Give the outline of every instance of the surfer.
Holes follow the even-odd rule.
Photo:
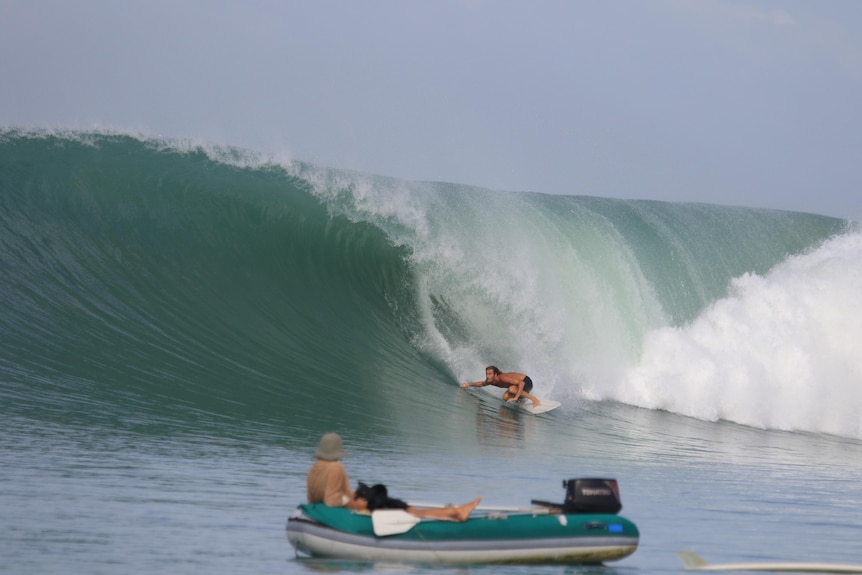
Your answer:
[[[503,395],[503,399],[507,402],[511,402],[518,401],[521,397],[525,397],[533,402],[534,407],[540,406],[540,400],[529,393],[533,389],[533,384],[531,379],[523,373],[511,372],[502,373],[496,366],[488,366],[485,371],[486,375],[486,379],[482,381],[472,382],[465,382],[461,384],[461,388],[474,387],[483,387],[487,385],[491,385],[506,389]]]

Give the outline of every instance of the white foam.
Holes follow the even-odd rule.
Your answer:
[[[559,201],[546,206],[538,195],[507,193],[480,189],[400,181],[387,178],[307,168],[296,174],[313,184],[316,193],[331,210],[354,221],[368,221],[383,229],[394,243],[409,247],[423,329],[413,342],[424,351],[446,363],[460,380],[481,380],[486,365],[493,362],[503,369],[529,373],[546,394],[577,395],[572,383],[618,377],[620,368],[634,360],[642,334],[663,322],[662,310],[628,246],[612,225],[589,214],[579,214],[589,225],[583,225],[575,211],[584,209],[573,202],[570,213],[558,215]],[[441,326],[440,307],[445,307],[449,325]],[[461,337],[451,337],[460,328]]]
[[[733,295],[714,303],[688,327],[657,329],[646,336],[641,361],[606,396],[641,407],[666,410],[706,420],[726,420],[763,428],[821,432],[862,439],[862,353],[859,346],[862,341],[862,233],[850,233],[834,238],[810,253],[790,258],[763,277],[747,274],[733,281]]]

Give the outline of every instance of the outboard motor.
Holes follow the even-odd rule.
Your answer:
[[[581,513],[618,513],[622,507],[620,497],[618,485],[616,479],[587,478],[563,480],[563,486],[566,490],[566,496],[561,511],[566,514]]]

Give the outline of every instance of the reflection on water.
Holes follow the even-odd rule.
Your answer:
[[[494,398],[479,398],[476,393],[464,392],[458,395],[456,405],[475,410],[475,433],[480,446],[524,449],[540,423],[537,420],[537,416],[507,407]]]
[[[635,570],[630,566],[624,568],[614,564],[602,565],[567,566],[551,565],[459,565],[380,563],[366,563],[340,560],[308,559],[304,558],[291,561],[297,566],[302,568],[302,572],[309,574],[330,573],[368,573],[391,574],[429,573],[435,575],[498,575],[503,573],[507,575],[632,575]]]

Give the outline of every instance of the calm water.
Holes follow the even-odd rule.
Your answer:
[[[344,461],[353,481],[386,481],[397,494],[416,501],[458,502],[480,494],[487,505],[525,504],[532,498],[562,500],[562,478],[601,475],[620,480],[625,515],[637,523],[643,535],[636,554],[607,566],[603,572],[680,573],[679,550],[695,550],[711,561],[776,560],[862,562],[862,446],[858,442],[822,436],[761,431],[728,424],[713,424],[625,407],[588,407],[580,410],[580,425],[562,425],[558,419],[517,416],[453,390],[454,408],[435,436],[430,428],[400,439],[366,434],[360,429],[343,431],[350,456]],[[5,422],[2,443],[0,569],[12,573],[190,573],[447,572],[566,573],[597,568],[553,567],[449,567],[373,565],[295,559],[283,532],[286,516],[304,496],[304,476],[316,445],[298,445],[292,437],[277,438],[269,430],[230,425],[220,436],[127,433],[103,434],[98,430],[46,426],[19,419]]]

